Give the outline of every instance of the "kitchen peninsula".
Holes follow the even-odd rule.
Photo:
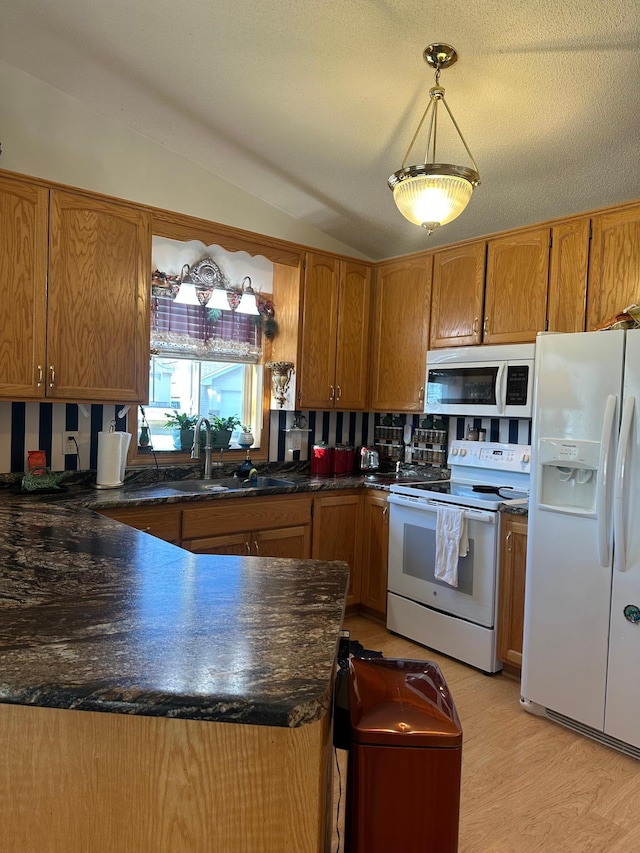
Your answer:
[[[0,816],[3,851],[134,853],[324,851],[331,776],[330,703],[337,641],[343,613],[349,569],[345,563],[196,555],[61,499],[6,496],[0,497],[0,737],[4,754],[0,767]]]

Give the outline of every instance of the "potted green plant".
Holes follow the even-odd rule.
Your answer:
[[[170,427],[174,433],[174,446],[184,452],[190,451],[193,445],[195,426],[198,419],[197,415],[190,415],[175,411],[170,413],[164,412],[167,419],[165,426]]]
[[[224,418],[219,416],[213,416],[210,418],[212,434],[212,446],[216,448],[223,448],[228,447],[231,437],[233,431],[237,426],[241,425],[241,419],[236,415]]]

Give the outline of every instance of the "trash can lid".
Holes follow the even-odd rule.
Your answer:
[[[434,662],[378,658],[352,658],[350,662],[349,697],[352,741],[364,744],[389,745],[399,747],[419,747],[458,748],[462,742],[462,729],[452,697],[439,667]]]

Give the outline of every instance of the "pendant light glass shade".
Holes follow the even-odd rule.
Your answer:
[[[415,174],[409,174],[396,182],[393,188],[394,200],[398,209],[410,222],[423,227],[430,233],[438,226],[446,224],[459,216],[468,204],[473,191],[474,185],[472,177],[450,174],[451,167],[434,163],[428,172],[424,167],[414,167]]]
[[[259,315],[257,304],[256,296],[253,290],[250,277],[245,276],[242,283],[242,295],[236,309],[236,313],[251,315]],[[246,281],[248,284],[244,285]]]
[[[196,288],[194,284],[183,280],[180,285],[180,288],[175,300],[175,304],[181,304],[198,306],[200,303],[197,297]]]
[[[457,53],[450,45],[436,44],[427,46],[423,55],[427,63],[436,69],[436,85],[429,90],[429,102],[405,155],[402,168],[389,177],[388,184],[393,192],[394,200],[401,214],[411,222],[425,228],[429,234],[437,227],[455,219],[464,211],[471,197],[473,190],[480,182],[477,165],[446,102],[444,89],[439,85],[440,71],[457,61]],[[441,102],[444,106],[459,137],[472,163],[474,168],[436,162],[438,107]],[[425,163],[406,167],[406,164],[421,129],[428,116],[430,117],[425,153]]]
[[[219,288],[214,288],[207,303],[207,308],[212,309],[223,310],[230,311],[230,306],[226,290]]]

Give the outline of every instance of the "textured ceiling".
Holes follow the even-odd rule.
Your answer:
[[[115,0],[3,0],[0,34],[0,56],[7,62],[73,96],[109,118],[125,124],[375,260],[640,197],[640,2],[636,0],[475,0],[450,0],[437,6],[412,0]],[[399,215],[385,181],[399,166],[426,103],[434,75],[421,58],[424,47],[435,40],[453,44],[459,53],[459,63],[441,74],[448,101],[479,166],[481,182],[462,217],[429,236]],[[469,164],[463,151],[447,159]]]

